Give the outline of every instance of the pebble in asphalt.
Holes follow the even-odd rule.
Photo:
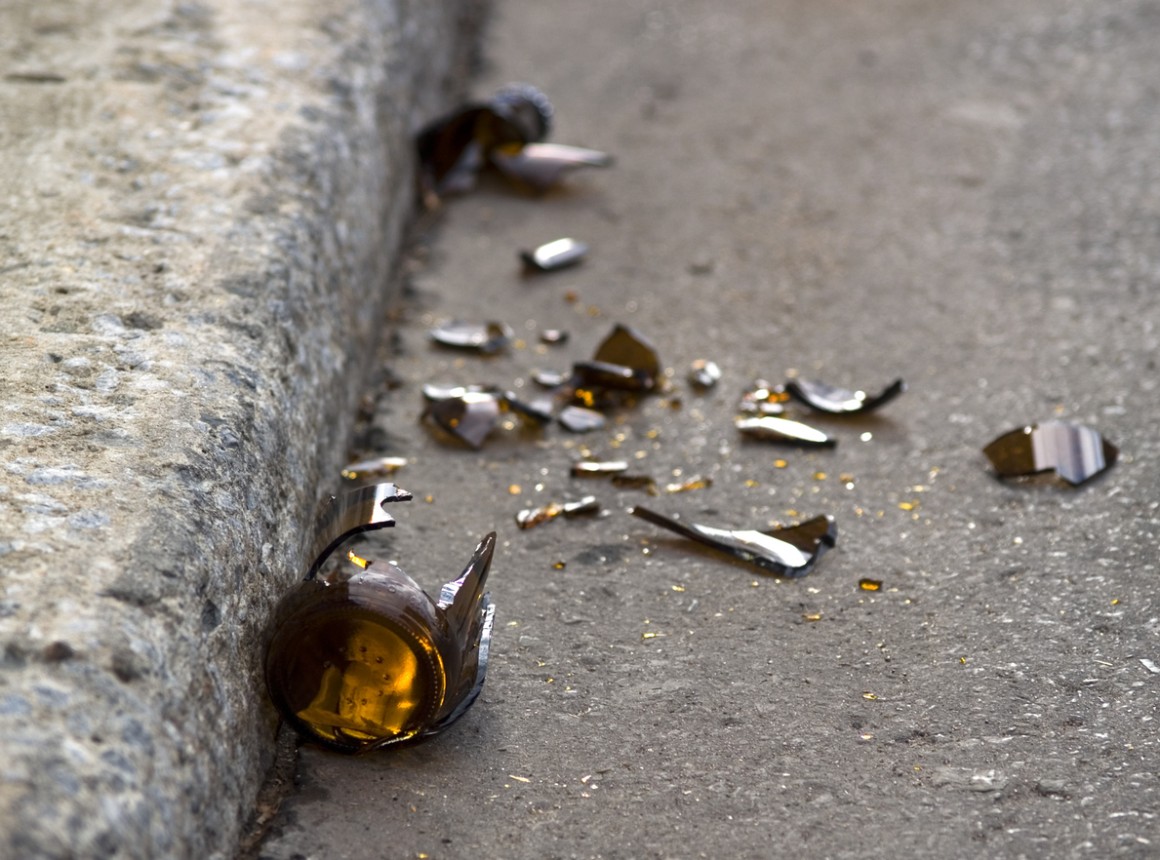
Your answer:
[[[404,385],[384,395],[358,453],[409,457],[393,479],[417,495],[383,549],[429,588],[446,578],[483,533],[501,533],[489,585],[498,610],[490,674],[481,699],[456,727],[430,742],[380,756],[348,758],[302,747],[297,782],[261,851],[263,857],[762,857],[794,851],[816,856],[1147,856],[1160,846],[1157,717],[1160,606],[1157,602],[1157,250],[1160,18],[1144,0],[981,0],[977,3],[654,0],[526,3],[497,0],[479,92],[524,79],[547,91],[558,111],[554,139],[613,152],[615,168],[574,175],[565,189],[536,200],[491,182],[449,206],[413,279],[390,367]],[[444,447],[418,425],[423,382],[531,387],[530,373],[587,358],[615,321],[635,326],[655,341],[678,398],[656,395],[591,435],[498,433],[480,452]],[[842,538],[807,578],[780,581],[666,535],[625,513],[643,494],[569,476],[571,462],[589,454],[666,482],[701,473],[712,486],[648,502],[670,514],[756,527],[831,513]],[[733,425],[737,397],[755,379],[796,374],[854,390],[903,376],[910,391],[871,416],[813,419],[840,438],[835,449],[806,450],[741,439]],[[1122,450],[1117,466],[1082,487],[997,481],[980,448],[1006,428],[1056,418],[1093,426]],[[515,349],[487,359],[436,350],[424,335],[436,320],[502,319],[515,328]],[[541,278],[521,278],[518,251],[562,236],[590,244],[585,264]],[[608,514],[516,529],[518,510],[596,492]],[[685,385],[682,370],[703,357],[721,366],[722,382],[702,393]],[[545,327],[571,332],[562,347],[538,343]]]

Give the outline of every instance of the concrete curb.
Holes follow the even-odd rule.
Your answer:
[[[231,854],[271,755],[274,738],[258,672],[262,626],[275,599],[300,574],[313,513],[342,458],[412,200],[410,132],[441,107],[461,74],[474,3],[353,0],[256,2],[43,4],[23,1],[5,13],[0,90],[0,327],[3,375],[0,407],[0,857],[211,857]]]

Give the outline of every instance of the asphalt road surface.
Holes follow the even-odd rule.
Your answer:
[[[508,80],[532,81],[550,95],[558,114],[553,139],[613,152],[614,168],[575,174],[561,191],[535,198],[492,180],[450,204],[417,253],[388,366],[400,387],[376,389],[377,413],[350,453],[407,457],[395,480],[415,494],[381,549],[431,590],[458,573],[482,534],[500,532],[490,588],[499,613],[488,681],[476,706],[442,737],[399,751],[352,759],[302,747],[296,782],[261,851],[268,858],[611,858],[944,856],[1140,857],[1160,854],[1157,718],[1160,648],[1156,546],[1160,501],[1156,354],[1160,255],[1160,6],[1143,0],[978,0],[971,2],[808,0],[498,1],[475,91],[483,97]],[[485,383],[534,392],[530,373],[586,359],[617,321],[633,325],[655,342],[671,386],[591,433],[497,431],[479,452],[447,445],[419,423],[423,382]],[[744,439],[733,426],[741,393],[757,377],[779,382],[794,374],[867,391],[904,377],[910,391],[869,418],[816,419],[839,443],[819,452]],[[830,513],[839,541],[807,578],[778,580],[627,515],[635,503],[715,526],[759,528]],[[1119,462],[1087,485],[998,480],[980,449],[1003,431],[1049,418],[1086,423],[1121,448]],[[427,328],[449,318],[506,321],[519,339],[507,353],[486,359],[433,346]],[[565,235],[591,243],[586,261],[560,273],[524,277],[515,252]],[[659,497],[568,474],[583,453],[626,460],[661,486]],[[593,493],[605,514],[516,529],[519,510]],[[702,357],[722,366],[723,381],[703,395],[685,382],[689,363]],[[713,485],[673,495],[663,489],[699,474]],[[547,327],[571,333],[563,346],[538,342]]]

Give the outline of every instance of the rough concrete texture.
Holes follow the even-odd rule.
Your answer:
[[[577,176],[562,193],[529,200],[493,183],[451,205],[409,302],[394,367],[405,386],[386,395],[364,449],[413,459],[394,479],[417,495],[386,540],[390,556],[431,588],[459,568],[482,533],[501,532],[490,584],[498,612],[490,678],[473,711],[439,739],[394,753],[353,760],[302,748],[299,793],[289,801],[263,856],[289,858],[1067,857],[1155,856],[1160,845],[1158,514],[1157,353],[1160,186],[1160,15],[1154,2],[1089,0],[887,0],[631,0],[499,2],[485,52],[493,64],[478,93],[512,79],[538,82],[558,105],[557,140],[608,149],[619,158],[612,171]],[[653,397],[608,430],[574,438],[555,426],[538,438],[502,433],[478,453],[444,447],[418,426],[423,381],[513,384],[588,356],[615,321],[630,322],[655,339],[684,408]],[[836,450],[814,453],[740,440],[732,425],[738,394],[756,375],[779,380],[789,371],[867,390],[903,375],[911,390],[873,419],[817,421],[840,437]],[[837,517],[840,543],[805,580],[777,582],[625,515],[639,502],[713,524],[758,525],[826,512]],[[1088,423],[1122,447],[1121,461],[1103,478],[1076,490],[1045,481],[1027,486],[997,481],[979,449],[1006,429],[1056,416]],[[654,498],[567,476],[580,448],[627,458],[662,483],[701,472],[714,478],[711,489]],[[452,318],[507,320],[528,345],[485,360],[441,351],[424,338],[429,323]],[[591,257],[575,270],[522,279],[515,250],[567,235],[592,243]],[[517,531],[513,517],[523,506],[595,493],[611,515]],[[698,397],[683,380],[696,357],[716,359],[726,376],[715,391]],[[539,347],[536,332],[550,326],[572,331],[564,347]],[[860,591],[862,576],[883,580],[881,593]]]
[[[0,857],[203,857],[231,855],[272,753],[273,731],[258,672],[261,629],[274,598],[299,575],[316,505],[344,454],[367,357],[373,350],[395,256],[413,202],[410,138],[416,124],[446,106],[448,84],[462,76],[467,3],[394,0],[47,2],[6,3],[0,34],[0,392]]]

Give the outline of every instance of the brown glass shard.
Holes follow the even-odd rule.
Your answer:
[[[659,356],[654,346],[643,334],[631,327],[618,323],[597,349],[592,362],[629,368],[640,389],[648,391],[656,388],[660,380],[661,368]]]
[[[571,474],[575,477],[604,477],[625,472],[628,468],[628,463],[624,461],[579,461],[574,463],[571,468]]]
[[[416,141],[421,189],[425,195],[437,196],[469,190],[474,186],[479,171],[501,150],[522,148],[525,144],[545,139],[551,125],[552,107],[542,92],[526,84],[515,84],[502,89],[487,103],[470,104],[429,124],[419,132]]]
[[[862,391],[852,391],[820,382],[801,379],[795,379],[786,383],[785,390],[792,397],[816,410],[832,414],[848,414],[869,412],[882,406],[906,391],[906,385],[902,379],[897,379],[876,395],[869,395]]]
[[[1000,436],[984,448],[984,452],[1001,477],[1021,477],[1052,470],[1062,479],[1072,485],[1079,485],[1105,470],[1115,463],[1119,453],[1118,448],[1106,440],[1094,429],[1079,424],[1057,421],[1049,421],[1012,430]]]
[[[589,249],[587,244],[570,238],[561,238],[539,246],[530,251],[520,251],[520,257],[528,270],[543,272],[555,271],[579,263],[587,253]]]
[[[756,439],[817,447],[833,447],[837,441],[820,430],[800,422],[774,416],[761,416],[736,419],[736,428],[745,435]]]
[[[681,482],[668,483],[665,487],[665,492],[671,494],[682,493],[702,489],[706,489],[712,486],[713,482],[712,478],[697,475]]]
[[[424,413],[425,419],[447,433],[476,449],[481,448],[484,441],[497,426],[501,413],[500,400],[494,392],[465,391],[459,396],[436,400],[429,403]]]
[[[535,397],[529,400],[521,399],[513,392],[508,391],[503,394],[502,402],[504,407],[538,424],[546,424],[552,420],[554,407],[552,397],[545,396]]]
[[[475,323],[460,321],[452,321],[430,329],[429,336],[436,342],[444,346],[459,349],[471,350],[487,354],[494,354],[503,350],[510,344],[513,334],[511,328],[500,322]]]
[[[536,508],[521,510],[516,516],[516,521],[519,528],[526,530],[537,526],[561,516],[568,517],[580,516],[598,513],[601,507],[595,496],[587,496],[579,500],[567,503],[552,503]]]
[[[557,388],[565,384],[568,380],[567,375],[555,371],[537,370],[532,372],[531,377],[536,384],[542,387],[552,389]]]
[[[392,485],[367,486],[330,500],[314,542],[314,560],[305,580],[283,597],[276,610],[264,663],[269,696],[285,720],[305,738],[338,752],[361,753],[436,734],[458,719],[476,699],[485,680],[495,609],[483,589],[496,542],[494,532],[484,537],[460,576],[444,585],[436,602],[392,562],[373,563],[348,552],[360,569],[355,573],[314,576],[338,547],[357,533],[394,524],[381,507],[385,502],[410,500],[411,495]]]
[[[566,429],[575,433],[581,433],[588,432],[602,428],[606,422],[605,418],[600,412],[580,406],[566,406],[557,417],[557,421]]]
[[[645,491],[651,496],[655,496],[659,495],[659,491],[655,479],[647,475],[631,475],[619,474],[613,476],[611,480],[611,484],[618,489],[637,490]]]
[[[699,359],[692,362],[688,375],[688,379],[691,385],[702,390],[707,390],[715,386],[722,376],[720,368],[715,362],[704,359]]]
[[[578,169],[592,167],[606,168],[612,164],[612,158],[609,154],[596,150],[560,144],[540,143],[531,143],[518,147],[508,147],[491,151],[490,161],[501,173],[537,191],[544,191],[559,183],[564,176]]]
[[[819,516],[793,527],[775,529],[765,532],[747,529],[731,530],[683,522],[676,517],[671,518],[637,505],[631,510],[633,515],[780,576],[794,578],[807,575],[825,551],[836,545],[837,529],[832,516]]]

